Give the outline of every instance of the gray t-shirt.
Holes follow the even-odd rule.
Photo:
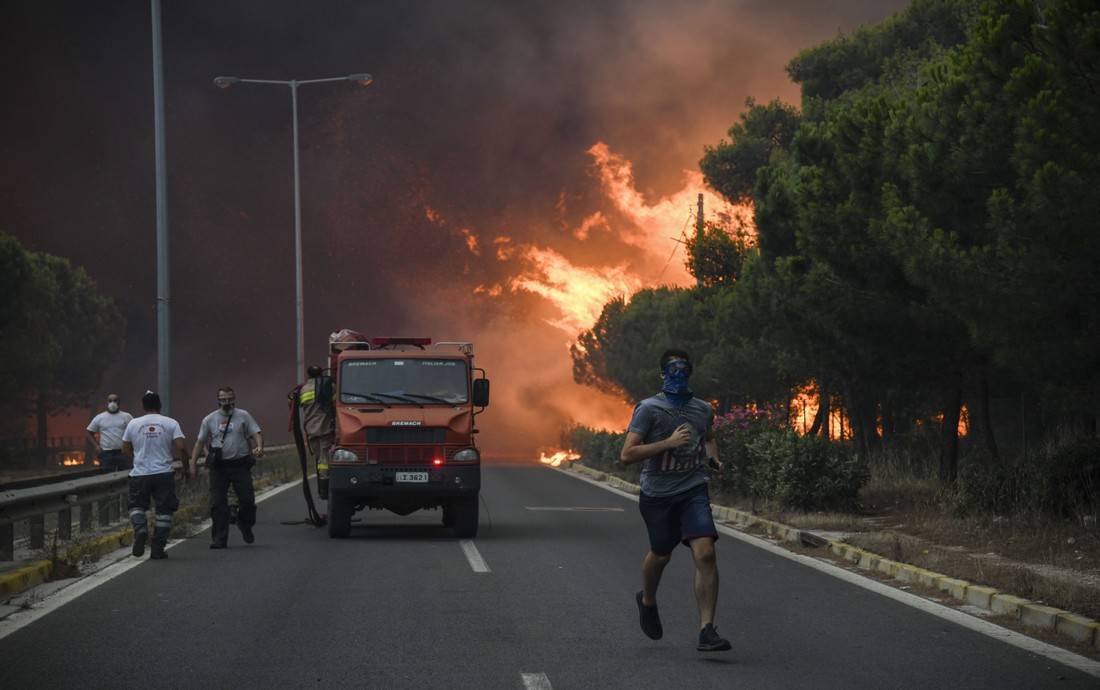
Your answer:
[[[682,424],[687,423],[691,426],[692,437],[689,443],[645,460],[641,476],[641,489],[648,496],[659,497],[676,495],[694,488],[708,481],[705,443],[706,437],[713,424],[714,412],[710,404],[698,398],[693,398],[681,407],[669,401],[664,394],[660,393],[639,403],[635,409],[627,431],[641,434],[643,444],[653,443],[667,438]]]
[[[204,442],[211,448],[223,448],[223,460],[228,461],[242,459],[251,453],[248,438],[255,434],[260,433],[261,429],[252,416],[244,409],[237,408],[232,411],[232,416],[228,417],[219,409],[207,415],[203,420],[197,437],[200,442]],[[225,437],[223,444],[222,437],[224,431]],[[229,428],[226,430],[227,419]]]

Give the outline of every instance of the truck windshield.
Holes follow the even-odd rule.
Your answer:
[[[399,404],[403,401],[420,406],[427,404],[460,404],[468,402],[468,373],[465,361],[450,359],[354,359],[342,363],[340,381],[340,398],[342,403],[376,402],[383,398],[387,404]]]

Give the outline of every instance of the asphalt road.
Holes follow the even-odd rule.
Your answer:
[[[718,629],[734,643],[732,652],[704,655],[694,651],[697,632],[689,551],[679,548],[666,572],[659,599],[666,637],[654,643],[640,633],[633,599],[646,542],[636,503],[544,467],[488,467],[483,474],[481,533],[475,544],[489,571],[476,573],[460,542],[438,525],[438,512],[401,517],[376,511],[364,514],[348,540],[329,540],[325,530],[279,524],[304,516],[300,490],[290,489],[260,504],[256,544],[245,547],[234,531],[228,551],[210,551],[206,532],[171,549],[166,561],[146,561],[0,641],[0,688],[520,688],[546,681],[554,688],[1097,688],[1097,679],[730,538],[719,540],[721,584]]]

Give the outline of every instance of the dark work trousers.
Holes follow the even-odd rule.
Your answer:
[[[172,522],[172,517],[179,505],[175,489],[174,473],[168,472],[153,475],[133,476],[129,477],[129,496],[128,505],[130,518],[136,534],[148,532],[146,513],[151,498],[155,511],[155,526],[152,544],[163,547],[167,542]]]
[[[127,470],[132,468],[132,461],[130,457],[124,454],[121,449],[105,449],[100,452],[98,456],[100,463],[100,469],[104,472],[114,472],[122,470]]]
[[[228,490],[231,484],[237,496],[239,508],[237,523],[241,529],[250,528],[256,523],[256,510],[255,497],[251,472],[251,464],[245,460],[224,462],[210,469],[209,477],[210,487],[210,499],[212,522],[212,542],[224,544],[228,541],[229,519]]]

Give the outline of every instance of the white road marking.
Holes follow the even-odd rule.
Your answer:
[[[524,506],[527,511],[550,512],[623,512],[623,509],[618,507],[589,507],[579,506],[575,507],[557,506]]]
[[[552,686],[546,674],[544,673],[521,673],[522,681],[526,690],[552,690]]]
[[[479,552],[472,540],[460,540],[461,547],[473,571],[480,573],[488,573],[490,570],[487,564]]]
[[[953,608],[936,603],[914,594],[906,592],[824,561],[792,552],[761,538],[749,535],[720,523],[716,523],[717,528],[721,533],[785,558],[827,574],[862,588],[1032,653],[1037,654],[1100,679],[1100,663],[1088,658],[976,617]],[[589,483],[637,502],[638,497],[595,480],[560,468],[554,468],[566,475]]]
[[[46,598],[32,608],[13,613],[0,621],[0,639],[49,614],[108,581],[120,576],[131,569],[149,563],[149,558],[135,558],[130,555],[130,547],[128,546],[113,553],[121,555],[118,561],[91,574],[78,579],[72,584],[60,590]],[[256,504],[301,484],[301,479],[278,486],[256,496]],[[169,542],[166,546],[167,551],[184,542],[184,539],[176,539]],[[196,534],[210,527],[212,521],[206,520],[196,530]]]

